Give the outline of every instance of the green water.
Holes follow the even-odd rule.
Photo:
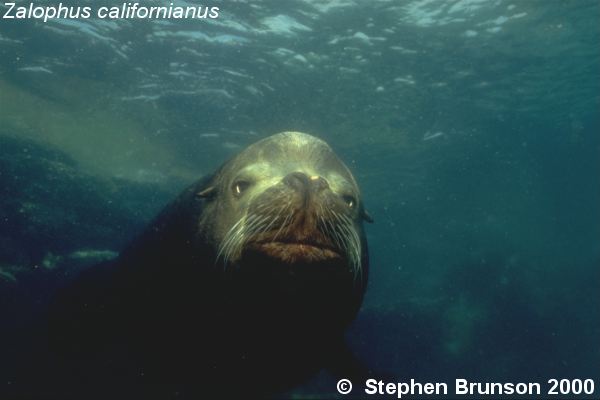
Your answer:
[[[354,172],[375,223],[367,227],[372,269],[366,300],[347,338],[358,355],[376,368],[407,379],[441,382],[460,377],[483,381],[544,381],[549,378],[594,378],[600,386],[600,308],[597,301],[600,282],[600,4],[596,1],[347,1],[287,0],[220,2],[221,16],[213,21],[81,20],[65,21],[0,20],[0,218],[0,283],[3,326],[16,326],[50,296],[60,274],[85,267],[120,250],[163,205],[190,182],[209,172],[253,141],[282,130],[301,130],[325,138]],[[333,378],[321,376],[291,394],[335,393]],[[3,342],[9,354],[19,354],[12,345],[20,335],[7,328]],[[6,362],[0,369],[10,377],[11,369]],[[37,289],[22,289],[34,281]]]

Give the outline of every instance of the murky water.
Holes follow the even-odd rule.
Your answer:
[[[97,262],[114,256],[184,186],[209,172],[250,143],[281,130],[305,131],[326,139],[353,170],[375,223],[367,227],[372,269],[366,300],[347,336],[352,348],[373,368],[407,379],[444,383],[459,377],[482,381],[541,381],[551,378],[594,378],[600,386],[600,309],[597,304],[600,275],[600,27],[598,1],[430,1],[289,0],[213,2],[221,8],[217,20],[105,19],[0,20],[0,321],[2,328],[1,386],[27,379],[13,374],[12,361],[20,356],[22,339],[29,326],[60,283]],[[335,393],[335,379],[324,373],[290,393],[303,394]],[[81,1],[94,9],[103,4]]]

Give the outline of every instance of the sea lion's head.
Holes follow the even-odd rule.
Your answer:
[[[216,250],[218,263],[225,268],[244,268],[250,259],[255,264],[275,265],[293,274],[301,275],[301,271],[328,269],[335,270],[338,277],[348,278],[357,286],[364,287],[367,274],[367,247],[361,221],[370,219],[364,208],[356,181],[350,171],[325,142],[307,134],[296,132],[284,132],[269,137],[251,145],[223,166],[199,195],[207,201],[200,225],[209,228],[206,233]]]

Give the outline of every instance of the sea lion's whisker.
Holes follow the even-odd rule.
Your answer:
[[[277,215],[274,216],[271,221],[262,231],[263,232],[268,232],[271,227],[279,218],[282,212],[286,207],[285,203],[279,210],[277,214]]]
[[[223,263],[225,268],[229,264],[229,260],[240,253],[249,231],[251,231],[264,220],[264,217],[254,214],[249,216],[247,215],[241,218],[226,234],[217,256],[217,260],[223,255]]]
[[[345,237],[343,233],[340,229],[340,223],[339,219],[337,222],[339,223],[336,224],[334,219],[334,221],[330,221],[329,224],[330,225],[335,237],[338,242],[340,247],[345,249],[346,247],[346,241]]]
[[[344,250],[346,250],[346,242],[343,235],[341,233],[338,228],[340,222],[334,214],[336,214],[332,212],[331,211],[329,216],[333,216],[337,220],[338,224],[334,224],[333,221],[328,221],[328,225],[331,229],[332,234],[334,239],[335,239],[337,246]]]
[[[293,217],[293,213],[291,212],[287,212],[290,207],[290,204],[287,204],[285,209],[284,210],[284,214],[287,214],[285,218],[280,227],[276,233],[273,238],[273,241],[275,241],[283,229],[287,229],[288,224],[292,217]]]
[[[343,227],[347,232],[351,236],[349,236],[351,247],[353,251],[354,259],[356,265],[360,268],[360,258],[361,254],[360,239],[356,231],[353,227],[350,219],[346,217],[346,225],[343,225]]]
[[[233,237],[233,232],[235,232],[240,226],[240,225],[244,220],[244,218],[240,218],[237,223],[232,226],[225,235],[224,239],[219,247],[218,253],[217,254],[216,261],[218,261],[221,257],[221,256],[225,255],[225,250],[228,248],[229,244]],[[226,262],[225,259],[224,262]]]
[[[322,215],[319,215],[318,220],[318,228],[325,236],[330,238],[333,235],[326,223]]]
[[[326,229],[329,233],[328,237],[332,238],[334,240],[337,247],[342,249],[344,248],[342,236],[341,238],[336,228],[331,221],[328,221],[323,218],[324,224],[325,222],[325,227]]]
[[[338,248],[343,248],[342,241],[337,232],[337,231],[330,218],[332,213],[331,210],[324,211],[322,205],[320,205],[321,214],[320,219],[322,222],[322,226],[324,231],[323,233],[328,237],[333,240]]]
[[[243,233],[249,234],[253,234],[259,231],[260,231],[259,227],[264,223],[267,218],[268,217],[257,215],[253,217],[251,222],[250,222],[244,226],[245,232]]]
[[[344,247],[346,251],[353,270],[355,279],[359,276],[362,269],[360,259],[361,261],[361,254],[360,239],[356,231],[353,227],[353,221],[348,216],[332,211],[332,214],[337,222],[336,226],[341,230],[340,234],[344,240]]]
[[[331,237],[332,235],[329,228],[326,223],[324,218],[325,212],[322,204],[319,203],[319,209],[317,214],[318,216],[317,223],[318,221],[317,228],[327,237]]]

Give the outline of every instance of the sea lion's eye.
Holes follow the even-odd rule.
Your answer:
[[[356,201],[353,196],[347,195],[343,195],[342,198],[343,200],[349,208],[353,209],[356,205]]]
[[[239,180],[234,183],[233,187],[233,191],[236,196],[240,196],[241,195],[250,187],[251,183],[248,181],[243,180]]]

